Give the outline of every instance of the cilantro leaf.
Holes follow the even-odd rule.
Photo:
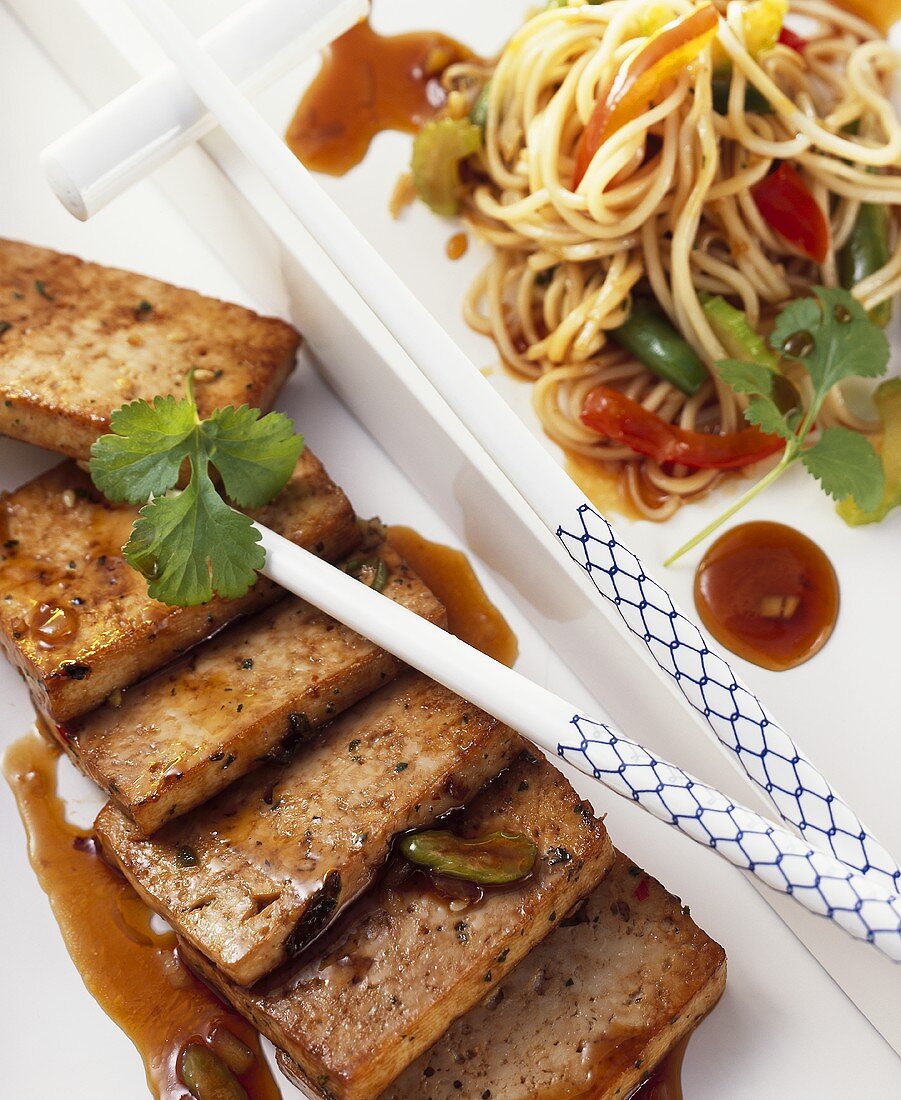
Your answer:
[[[261,417],[260,410],[244,405],[236,409],[231,406],[215,411],[202,427],[211,444],[210,453],[230,499],[242,507],[259,507],[271,500],[283,487],[295,466],[303,447],[302,437],[294,434],[292,421],[282,413],[273,412]]]
[[[724,360],[715,365],[720,378],[737,393],[750,397],[745,413],[746,420],[769,434],[781,436],[786,442],[780,461],[720,516],[672,555],[664,564],[670,564],[715,531],[723,522],[781,476],[794,462],[801,461],[827,494],[844,504],[846,518],[852,515],[850,499],[857,505],[860,515],[875,514],[886,492],[883,464],[867,437],[843,427],[828,428],[813,445],[807,442],[831,388],[848,377],[876,378],[886,372],[891,349],[883,331],[849,292],[840,288],[812,287],[812,296],[790,302],[777,316],[769,341],[772,349],[806,369],[812,392],[802,408],[795,382],[773,372],[771,359],[754,353],[755,344],[748,340],[744,349],[752,361]],[[779,392],[780,385],[790,391],[787,396]],[[848,522],[867,522],[863,518]]]
[[[147,577],[150,597],[175,606],[189,606],[207,602],[214,595],[234,599],[249,591],[266,559],[250,517],[230,507],[220,495],[210,475],[211,466],[219,472],[226,496],[243,508],[259,507],[271,500],[288,482],[304,445],[302,437],[294,434],[292,422],[280,412],[262,415],[258,409],[229,407],[215,411],[207,421],[199,418],[188,379],[189,398],[158,397],[151,403],[137,400],[112,413],[111,431],[92,446],[90,470],[95,484],[109,499],[143,504],[123,552],[126,562]],[[173,492],[181,479],[182,490]]]
[[[762,364],[742,361],[733,359],[725,359],[716,362],[715,368],[720,378],[736,392],[749,395],[756,394],[768,396],[772,394],[774,379],[773,372]]]
[[[793,302],[782,311],[778,318],[770,339],[771,347],[801,361],[809,374],[820,401],[837,382],[852,376],[877,377],[885,373],[890,355],[890,348],[883,330],[871,321],[865,310],[849,292],[840,288],[814,287],[815,301],[809,298]],[[796,355],[785,348],[798,333],[811,336],[811,347],[809,353]]]
[[[759,395],[750,400],[744,414],[746,419],[750,424],[758,426],[761,430],[768,434],[778,435],[787,440],[793,439],[794,433],[793,429],[783,413],[771,398]]]
[[[881,460],[868,439],[861,434],[844,427],[832,427],[825,430],[818,441],[802,453],[801,460],[806,468],[820,483],[824,491],[837,502],[851,496],[864,511],[874,509],[881,501],[884,488],[884,474]]]
[[[95,485],[108,499],[136,504],[146,502],[151,496],[163,494],[177,483],[181,464],[191,451],[192,436],[197,426],[196,409],[191,401],[168,396],[155,398],[152,404],[140,399],[123,406],[112,413],[110,421],[111,434],[102,437],[92,445],[90,471]]]
[[[193,475],[187,488],[175,496],[158,498],[141,510],[124,553],[125,561],[146,576],[150,597],[179,607],[209,602],[214,592],[224,598],[235,598],[244,594],[256,581],[256,571],[264,565],[265,555],[259,543],[260,538],[249,517],[230,508],[218,494],[207,472]]]

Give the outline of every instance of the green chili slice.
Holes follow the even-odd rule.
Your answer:
[[[408,834],[401,839],[399,845],[401,853],[411,863],[437,873],[482,885],[501,885],[516,882],[526,878],[533,870],[538,854],[537,846],[528,838],[520,834],[497,831],[480,838],[466,839],[457,836],[448,830],[428,830]]]

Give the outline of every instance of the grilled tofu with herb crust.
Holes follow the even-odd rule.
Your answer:
[[[726,986],[725,952],[696,925],[681,902],[619,852],[611,870],[580,911],[524,959],[483,1002],[460,1019],[383,1093],[379,1100],[527,1100],[544,1097],[591,1096],[593,1100],[624,1100],[714,1006]]]
[[[294,366],[300,336],[283,321],[136,274],[99,265],[25,243],[0,239],[0,433],[79,459],[88,459],[93,440],[108,431],[110,412],[133,399],[169,395],[184,396],[186,375],[195,367],[195,389],[200,416],[205,419],[216,408],[232,405],[268,409]]]
[[[106,705],[67,726],[61,741],[79,768],[105,789],[146,835],[191,810],[267,760],[267,755],[283,755],[323,725],[395,676],[403,665],[394,657],[301,599],[289,596],[273,607],[230,627],[187,656],[124,692],[118,706]],[[444,608],[394,551],[387,545],[367,551],[367,558],[384,562],[384,595],[433,622],[445,625]]]
[[[38,711],[54,724],[64,723],[102,704],[107,697],[167,664],[232,620],[275,602],[286,593],[262,576],[246,595],[233,601],[216,598],[203,606],[169,607],[148,597],[146,579],[126,564],[121,553],[137,513],[135,506],[110,504],[94,488],[88,475],[69,461],[0,498],[0,646],[25,677]],[[265,521],[282,535],[330,561],[349,553],[360,539],[351,504],[308,449],[301,456],[286,488],[263,510]]]
[[[423,826],[464,803],[518,753],[521,742],[513,731],[420,674],[408,673],[335,720],[308,744],[301,745],[289,763],[261,768],[191,814],[170,824],[147,841],[121,811],[109,804],[99,815],[95,827],[105,853],[123,872],[149,905],[236,982],[251,984],[297,953],[326,927],[338,911],[361,893],[383,865],[396,835]]]
[[[462,908],[437,893],[425,874],[389,875],[360,901],[332,931],[301,958],[250,990],[237,986],[193,949],[185,949],[184,960],[280,1048],[288,1052],[322,1096],[335,1100],[371,1100],[438,1039],[453,1021],[480,1002],[604,877],[613,860],[613,849],[604,827],[551,763],[527,755],[521,758],[471,802],[453,823],[455,833],[479,837],[501,829],[533,838],[540,854],[530,878],[503,888],[488,889],[482,902]]]

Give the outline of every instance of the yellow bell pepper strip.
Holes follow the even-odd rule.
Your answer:
[[[882,501],[871,511],[864,511],[851,496],[845,499],[837,506],[838,513],[847,524],[855,526],[881,522],[893,508],[901,506],[901,379],[893,378],[881,384],[873,395],[883,426],[883,437],[880,450],[885,480]]]
[[[598,102],[581,136],[577,147],[573,189],[577,188],[600,146],[617,130],[644,112],[653,101],[667,81],[678,76],[713,41],[718,24],[718,14],[712,4],[705,3],[690,14],[675,20],[654,33],[638,51],[622,64]]]
[[[782,38],[784,19],[788,12],[788,0],[751,0],[743,9],[741,17],[745,49],[754,58],[775,46]],[[717,42],[713,50],[713,62],[716,75],[723,76],[731,72],[731,61],[725,50]]]

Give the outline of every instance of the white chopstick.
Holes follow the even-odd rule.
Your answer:
[[[616,793],[638,803],[642,808],[786,894],[814,913],[827,916],[856,938],[869,941],[895,961],[901,961],[901,899],[832,856],[815,850],[805,841],[654,755],[618,732],[611,724],[581,713],[569,703],[266,528],[256,525],[266,552],[265,574],[284,588],[305,599],[521,733],[535,745],[563,759]]]
[[[163,0],[129,0],[130,4],[245,155],[262,170],[281,198],[394,336],[537,515],[565,545],[587,594],[607,610],[604,600],[612,602],[632,634],[645,640],[660,670],[669,675],[687,701],[704,718],[735,767],[763,790],[784,819],[890,893],[896,893],[901,872],[895,860],[871,835],[784,730],[775,723],[722,657],[710,650],[695,624],[675,607],[665,591],[648,578],[634,555],[620,543],[570,480],[412,292],[334,204],[214,61],[206,54]],[[614,573],[627,576],[632,565],[639,586],[645,582],[661,596],[676,642],[660,645],[665,657],[652,648],[640,601],[621,597]],[[799,778],[798,791],[778,789],[769,779],[765,759],[787,761],[814,781],[813,795],[827,799],[839,829],[809,819],[801,797],[808,789]],[[703,684],[681,669],[680,660],[692,669],[699,656],[698,643],[727,680],[735,713],[722,713],[707,703]],[[762,755],[756,742],[746,748],[739,720],[752,722],[766,749]],[[588,556],[593,542],[599,552],[600,564]],[[604,569],[604,558],[613,558],[614,569]]]
[[[171,63],[130,88],[43,151],[41,161],[48,183],[65,207],[81,221],[90,217],[150,171],[211,131],[217,122]],[[235,82],[254,90],[272,82],[306,58],[313,55],[368,14],[370,0],[252,0],[200,39],[203,47]]]

